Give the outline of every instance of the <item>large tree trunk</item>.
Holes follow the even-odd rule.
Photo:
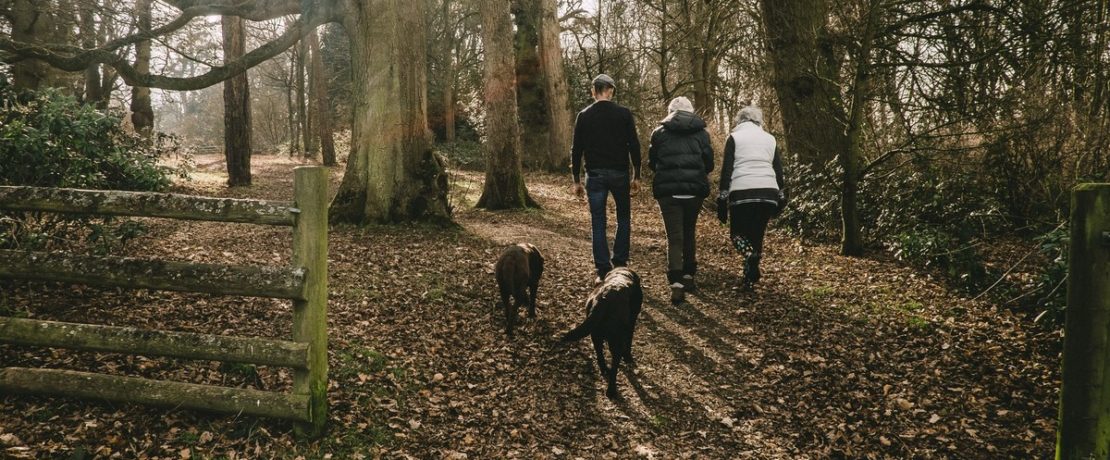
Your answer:
[[[513,0],[512,5],[516,28],[514,40],[517,107],[520,125],[523,132],[521,142],[522,150],[526,156],[523,161],[530,168],[550,168],[548,140],[549,123],[540,60],[538,55],[540,10],[539,0]]]
[[[827,34],[828,0],[762,0],[763,19],[768,38],[769,53],[774,73],[772,84],[778,96],[783,120],[787,147],[803,161],[818,166],[842,152],[846,152],[847,140],[843,129],[844,111],[837,84],[839,65],[831,49],[832,45]]]
[[[412,45],[425,43],[424,1],[372,0],[367,1],[348,1],[342,19],[351,45],[353,110],[352,149],[343,180],[331,205],[330,215],[333,220],[349,222],[389,222],[420,219],[446,220],[451,217],[447,201],[447,178],[442,161],[432,152],[430,134],[427,127],[426,80],[426,47]]]
[[[132,98],[130,108],[132,113],[131,117],[135,131],[144,136],[151,136],[154,120],[150,88],[137,86],[132,88]],[[143,74],[149,73],[151,54],[151,40],[142,40],[135,44],[135,70]],[[151,6],[152,0],[137,0],[135,7],[138,27],[141,31],[150,31],[152,19]]]
[[[539,0],[541,9],[540,14],[539,56],[544,85],[545,105],[548,111],[548,148],[549,156],[547,163],[548,169],[554,171],[565,171],[569,164],[572,122],[569,109],[567,84],[564,70],[560,36],[561,29],[558,21],[557,0]]]
[[[49,6],[40,1],[30,0],[12,0],[9,12],[12,23],[11,32],[11,39],[20,42],[32,44],[51,43],[55,30],[55,22],[54,13]],[[57,76],[60,72],[41,60],[27,59],[12,64],[12,72],[13,84],[16,88],[35,90],[44,87],[58,86]]]
[[[485,148],[487,155],[487,167],[483,193],[477,204],[480,208],[493,209],[524,208],[532,204],[524,183],[521,164],[519,131],[513,65],[512,27],[508,2],[501,0],[482,0],[479,5],[480,14],[482,18],[482,37],[485,65],[484,93],[486,104],[486,133]]]
[[[250,157],[251,151],[251,122],[249,84],[247,73],[245,72],[224,82],[224,102],[225,154],[227,165],[229,186],[246,186],[251,185]],[[222,22],[224,58],[225,62],[240,58],[245,53],[246,35],[243,18],[224,15]]]
[[[317,32],[314,31],[306,37],[310,54],[310,82],[312,117],[315,121],[316,134],[322,153],[322,163],[327,166],[337,165],[336,159],[331,113],[331,108],[328,95],[328,78],[320,51],[320,46]]]

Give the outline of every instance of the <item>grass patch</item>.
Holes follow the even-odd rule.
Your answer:
[[[178,434],[177,438],[177,442],[187,445],[192,446],[198,443],[200,438],[199,434],[193,432],[187,431],[183,431]]]
[[[812,302],[815,301],[821,301],[830,298],[835,292],[835,288],[828,286],[818,286],[805,291],[802,296],[804,300]]]

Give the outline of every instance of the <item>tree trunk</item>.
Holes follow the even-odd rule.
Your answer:
[[[520,127],[523,132],[521,139],[522,150],[527,156],[523,160],[528,167],[548,169],[550,156],[548,142],[550,128],[546,103],[545,90],[538,51],[540,11],[539,0],[514,0],[512,4],[516,27],[514,41],[517,106]]]
[[[306,37],[311,57],[310,74],[310,83],[312,114],[315,121],[316,134],[321,148],[323,164],[327,166],[337,165],[336,159],[331,113],[331,108],[328,95],[328,78],[320,52],[320,46],[317,32],[315,31]]]
[[[484,190],[476,206],[488,209],[523,208],[534,204],[529,197],[524,183],[521,164],[519,131],[513,68],[512,23],[510,19],[509,4],[503,0],[482,0],[479,5],[480,14],[482,18],[482,42],[485,55],[484,86],[484,95],[486,103],[486,133],[485,148],[487,155],[487,165]]]
[[[150,88],[137,86],[132,88],[132,98],[130,107],[132,121],[135,131],[148,138],[152,133],[154,120]],[[143,40],[136,43],[135,48],[135,68],[139,73],[148,74],[150,69],[151,49],[151,40]],[[139,31],[149,31],[151,27],[151,12],[152,0],[137,0],[135,8]]]
[[[432,152],[430,134],[427,127],[426,86],[426,47],[411,45],[425,43],[424,1],[394,0],[348,1],[342,19],[351,45],[352,89],[353,98],[352,147],[345,174],[329,213],[334,221],[355,222],[391,222],[421,219],[450,220],[450,209],[447,202],[447,178],[442,161]]]
[[[450,78],[445,79],[445,85],[443,89],[444,104],[445,142],[452,143],[456,141],[456,113],[454,68],[452,65],[452,74]]]
[[[829,8],[827,0],[762,0],[763,19],[768,38],[769,54],[774,73],[772,85],[777,93],[783,120],[787,147],[802,161],[818,167],[838,153],[846,151],[847,141],[843,127],[844,111],[837,85],[839,65],[831,48],[827,27]]]
[[[297,67],[296,61],[297,57],[295,53],[290,53],[290,63],[286,90],[287,108],[287,118],[289,133],[289,146],[288,155],[292,159],[300,150],[299,118],[297,109],[295,103],[296,79],[295,75]]]
[[[310,128],[309,123],[309,117],[307,105],[307,92],[308,88],[305,77],[305,71],[309,57],[307,52],[308,50],[303,39],[296,47],[295,76],[295,83],[297,106],[298,132],[300,135],[298,140],[303,158],[310,158],[314,155],[315,151],[312,147],[312,140],[313,133]]]
[[[567,84],[564,70],[560,36],[561,29],[558,21],[557,0],[539,0],[541,8],[540,15],[539,56],[544,85],[545,105],[548,111],[548,154],[547,169],[554,171],[565,171],[569,164],[572,122],[569,109]]]
[[[302,114],[303,127],[304,153],[303,158],[308,159],[315,158],[318,149],[316,128],[313,107],[315,101],[311,101],[314,82],[311,79],[311,72],[312,58],[306,36],[298,45],[298,52],[301,57],[298,69],[298,85]]]
[[[841,254],[847,256],[861,256],[864,252],[858,206],[858,193],[861,176],[863,152],[862,135],[866,109],[871,90],[871,54],[879,12],[879,0],[870,0],[859,53],[855,59],[856,70],[852,90],[852,104],[847,133],[847,150],[839,157],[842,170],[841,213],[842,228]]]
[[[250,156],[251,152],[251,122],[249,84],[247,73],[245,72],[224,82],[224,102],[225,154],[227,165],[229,186],[251,186]],[[246,33],[243,18],[224,15],[222,22],[224,58],[226,62],[242,57],[245,52]]]
[[[97,4],[93,0],[83,4],[79,9],[80,23],[80,33],[82,45],[85,49],[93,49],[99,45],[99,29],[96,24],[95,15]],[[99,64],[90,64],[84,72],[84,90],[82,99],[85,104],[99,106],[103,97],[101,76]]]
[[[11,39],[20,42],[32,44],[50,43],[54,32],[54,16],[48,5],[44,6],[44,2],[29,0],[12,0],[9,12],[11,20]],[[59,72],[44,62],[32,59],[28,59],[15,62],[12,66],[13,85],[17,88],[32,90],[36,90],[42,87],[56,86],[55,77]]]

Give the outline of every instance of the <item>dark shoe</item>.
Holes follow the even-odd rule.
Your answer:
[[[686,293],[695,293],[697,290],[697,286],[693,275],[683,275],[681,283]]]
[[[754,286],[753,282],[745,278],[741,283],[739,288],[740,292],[745,293],[749,293],[754,292]]]
[[[759,267],[761,259],[761,255],[757,253],[750,256],[745,260],[744,269],[744,278],[752,283],[758,283],[761,277],[761,271]]]
[[[671,301],[673,305],[679,305],[685,302],[685,293],[683,285],[680,283],[674,283],[670,285],[671,295]]]

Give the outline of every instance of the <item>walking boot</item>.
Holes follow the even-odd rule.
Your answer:
[[[697,287],[694,276],[687,274],[688,275],[683,275],[681,283],[685,292],[688,293],[694,293],[697,291]]]

